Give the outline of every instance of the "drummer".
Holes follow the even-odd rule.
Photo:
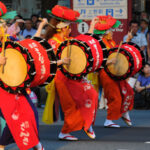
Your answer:
[[[38,121],[38,117],[36,109],[32,103],[28,95],[25,91],[19,94],[11,94],[4,90],[0,87],[0,117],[3,117],[6,121],[6,125],[4,129],[0,138],[0,150],[4,150],[6,145],[16,142],[17,146],[18,144],[19,149],[28,149],[32,148],[35,150],[44,150],[44,149],[40,142],[38,135],[38,127],[39,129]],[[4,66],[7,62],[7,58],[5,58],[1,53],[0,58],[0,74],[2,74],[3,64]],[[2,32],[5,35],[6,28],[4,20],[0,20],[0,31],[2,36]],[[0,6],[2,14],[5,14],[7,11],[6,6],[1,2],[0,1]],[[4,44],[4,37],[0,39],[3,45]],[[1,16],[1,17],[5,18],[2,16]],[[13,16],[12,14],[11,17]],[[5,67],[4,70],[5,72]]]
[[[81,80],[77,81],[78,80],[71,80],[66,77],[58,70],[54,81],[54,85],[52,86],[55,86],[58,93],[62,110],[64,114],[64,124],[60,133],[59,134],[58,138],[61,140],[68,140],[72,141],[74,140],[78,140],[78,138],[73,136],[70,134],[71,132],[83,129],[88,136],[92,139],[95,139],[96,136],[94,131],[92,127],[92,125],[94,122],[96,113],[98,96],[97,93],[92,86],[85,81]],[[74,11],[70,9],[70,14],[66,13],[64,8],[58,5],[57,5],[52,9],[53,10],[48,12],[52,17],[52,18],[49,23],[49,27],[48,29],[45,37],[52,46],[55,52],[57,52],[57,49],[60,44],[67,39],[71,39],[68,36],[71,30],[70,27],[70,23],[73,22],[78,21],[77,18],[78,18],[80,14],[76,11]],[[86,106],[89,102],[91,104],[89,109]],[[59,13],[62,12],[62,14]],[[74,16],[73,18],[71,17]],[[70,18],[72,19],[67,19]]]
[[[120,83],[110,78],[103,68],[99,72],[99,78],[100,84],[103,88],[104,92],[104,95],[107,100],[107,107],[108,105],[107,113],[107,117],[104,123],[104,127],[113,127],[117,128],[121,126],[115,123],[114,124],[114,120],[119,120],[117,119],[122,118],[128,126],[131,126],[132,124],[129,115],[128,111],[122,113],[121,109],[124,109],[122,105],[123,99],[124,101],[122,94],[122,89],[120,88],[120,84],[117,83]],[[120,23],[119,21],[110,16],[98,16],[99,20],[99,22],[95,25],[94,34],[102,35],[102,40],[106,46],[108,50],[111,48],[115,47],[116,45],[115,41],[113,39],[113,33],[112,29],[115,28],[119,27]],[[128,110],[131,110],[133,107],[133,98],[132,98],[131,98],[130,102],[131,100],[130,106],[128,106]],[[112,61],[108,60],[111,62],[107,62],[107,66],[110,63],[115,63],[115,60]],[[131,89],[130,88],[131,94],[130,92],[131,96],[132,97],[133,97],[133,90]],[[126,80],[121,82],[125,82],[126,84]],[[110,24],[108,24],[109,21]],[[99,84],[98,82],[97,85]],[[107,21],[108,19],[108,22]]]

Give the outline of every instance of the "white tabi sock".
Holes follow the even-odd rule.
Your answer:
[[[44,149],[41,143],[40,142],[33,148],[36,148],[36,150],[44,150]]]

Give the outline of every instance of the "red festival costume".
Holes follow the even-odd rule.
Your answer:
[[[35,115],[31,107],[27,101],[26,97],[23,95],[19,95],[11,94],[5,91],[1,88],[0,89],[0,108],[9,128],[14,139],[19,148],[19,149],[24,150],[30,149],[31,148],[38,144],[39,142],[37,125]]]
[[[77,80],[72,80],[64,76],[61,71],[58,70],[55,79],[55,83],[57,91],[59,96],[62,109],[64,113],[64,125],[62,129],[62,133],[68,133],[79,130],[83,129],[88,130],[89,128],[94,122],[96,114],[97,105],[98,95],[97,93],[92,86],[83,80],[83,79],[79,81]],[[55,51],[57,51],[58,46],[64,41],[58,34],[55,34],[53,38],[49,40],[50,45],[51,44]]]
[[[107,111],[107,119],[110,120],[118,120],[122,115],[122,113],[124,113],[128,111],[128,110],[132,110],[133,106],[133,99],[134,101],[133,94],[133,90],[127,82],[126,80],[120,81],[116,81],[109,77],[107,73],[106,73],[104,69],[102,69],[99,73],[100,78],[100,82],[104,90],[104,94],[107,99],[108,110]],[[116,44],[115,43],[113,40],[107,40],[104,38],[103,37],[103,41],[108,49],[115,47]]]

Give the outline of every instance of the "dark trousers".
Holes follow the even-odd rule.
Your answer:
[[[134,98],[135,96],[134,101],[134,108],[137,109],[142,109],[140,108],[144,109],[142,108],[146,109],[150,109],[150,91],[143,91],[141,92],[135,92],[135,94]]]

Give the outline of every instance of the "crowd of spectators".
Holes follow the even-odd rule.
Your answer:
[[[130,21],[128,34],[124,36],[123,41],[126,42],[132,42],[138,45],[144,53],[146,64],[141,71],[136,77],[137,80],[135,86],[135,93],[134,108],[137,109],[150,109],[150,20],[149,16],[146,12],[142,12],[139,19],[138,17]]]
[[[8,28],[7,33],[11,36],[13,36],[19,40],[24,40],[22,39],[30,38],[35,34],[39,25],[41,21],[39,18],[39,16],[35,14],[33,14],[30,18],[26,19],[25,20],[22,16],[18,15],[13,19],[15,20],[8,20],[7,24]],[[46,32],[43,29],[42,33]]]

